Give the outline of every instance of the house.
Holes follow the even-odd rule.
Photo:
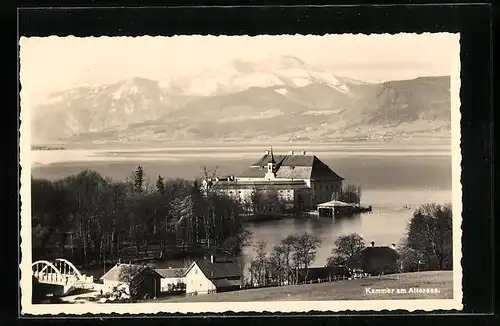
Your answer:
[[[185,282],[184,276],[187,268],[168,268],[166,269],[155,269],[155,271],[163,277],[161,280],[161,291],[164,292],[180,290],[180,289]]]
[[[293,272],[298,274],[298,278],[297,282],[302,283],[310,281],[328,281],[350,277],[351,274],[348,268],[344,266],[327,266],[325,267],[311,267],[306,269],[302,268]]]
[[[130,295],[130,285],[133,284],[136,289],[136,297],[141,298],[147,297],[152,298],[158,297],[160,293],[161,282],[162,276],[152,269],[146,266],[130,264],[117,264],[100,278],[104,284],[104,292],[113,292],[117,290],[121,290]]]
[[[280,199],[288,203],[289,207],[297,208],[301,210],[314,209],[318,203],[338,198],[342,190],[342,183],[344,179],[337,174],[327,165],[314,155],[309,155],[304,151],[297,153],[291,151],[287,154],[275,155],[272,148],[238,176],[230,176],[226,178],[219,178],[203,180],[203,185],[206,190],[213,189],[223,192],[243,203],[251,200],[253,193],[260,191],[264,193],[275,192]]]
[[[186,294],[204,294],[236,290],[241,288],[242,270],[238,265],[230,261],[215,261],[213,255],[209,260],[205,259],[194,261],[186,271],[184,277],[186,285]]]
[[[371,275],[390,274],[398,272],[398,264],[397,262],[400,256],[396,250],[395,244],[388,246],[375,246],[373,241],[370,246],[365,248],[347,260],[346,265],[352,270],[358,270]]]

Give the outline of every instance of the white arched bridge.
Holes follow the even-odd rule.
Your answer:
[[[41,283],[62,286],[64,295],[76,289],[92,289],[94,281],[92,276],[87,276],[83,274],[69,261],[65,259],[59,258],[53,261],[41,260],[32,263],[33,276]]]

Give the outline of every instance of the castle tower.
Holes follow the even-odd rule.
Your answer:
[[[271,179],[275,178],[275,176],[277,164],[275,160],[272,148],[271,146],[271,150],[270,152],[271,158],[270,162],[268,162],[267,166],[268,170],[265,177],[267,178],[265,179]]]

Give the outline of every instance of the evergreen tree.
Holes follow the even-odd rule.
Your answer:
[[[158,178],[156,184],[157,191],[163,195],[165,194],[165,184],[164,179],[160,176],[162,175],[158,175]]]
[[[134,173],[134,181],[133,179],[134,190],[139,193],[142,192],[144,183],[144,174],[143,169],[141,165],[139,165]]]

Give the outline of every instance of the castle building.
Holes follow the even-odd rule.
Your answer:
[[[213,189],[221,191],[243,203],[249,202],[253,194],[257,191],[265,193],[273,192],[290,207],[294,207],[304,210],[315,209],[317,204],[337,198],[342,190],[342,183],[344,179],[337,174],[326,164],[314,155],[309,155],[304,151],[297,153],[292,151],[283,155],[275,155],[272,149],[255,162],[238,176],[233,176],[204,180],[202,185],[207,189]]]

